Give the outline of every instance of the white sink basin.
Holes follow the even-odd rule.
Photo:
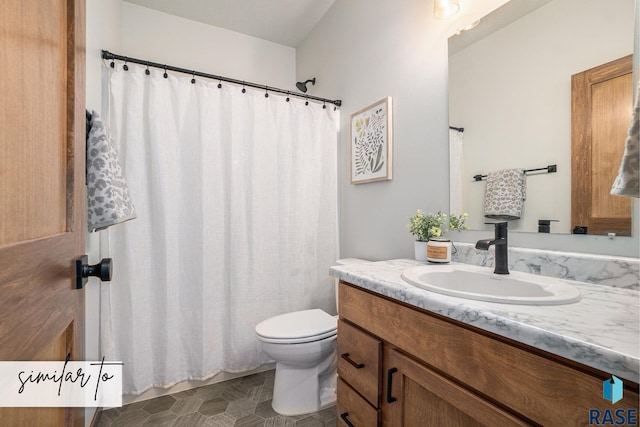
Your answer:
[[[580,291],[570,284],[561,280],[549,277],[514,271],[507,275],[496,275],[488,268],[464,264],[447,264],[445,265],[430,265],[418,266],[406,269],[402,274],[402,278],[407,282],[423,289],[447,295],[469,299],[510,304],[539,305],[551,305],[568,304],[580,300],[581,296]]]

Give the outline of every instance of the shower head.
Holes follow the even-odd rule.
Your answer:
[[[314,78],[307,80],[304,82],[298,82],[297,81],[296,86],[301,92],[306,93],[307,91],[307,83],[309,83],[309,82],[313,85],[315,85],[316,79]]]

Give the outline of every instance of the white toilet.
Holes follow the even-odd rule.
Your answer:
[[[276,369],[272,405],[274,410],[283,415],[299,415],[319,411],[336,403],[337,359],[336,343],[337,333],[337,316],[332,316],[320,309],[312,309],[282,314],[265,320],[256,326],[255,330],[263,351],[276,361]],[[339,264],[363,263],[367,261],[350,258],[336,261]],[[337,301],[337,279],[336,281],[336,303]]]

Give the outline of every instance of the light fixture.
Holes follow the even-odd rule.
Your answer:
[[[437,19],[447,19],[455,15],[460,9],[459,0],[434,0],[434,17]]]

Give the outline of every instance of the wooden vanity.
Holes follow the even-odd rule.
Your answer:
[[[338,360],[338,415],[340,425],[354,426],[425,427],[465,426],[576,426],[589,425],[591,410],[635,409],[638,415],[638,384],[624,380],[624,398],[615,404],[603,399],[603,381],[610,379],[610,374],[443,316],[341,281],[339,287]]]

